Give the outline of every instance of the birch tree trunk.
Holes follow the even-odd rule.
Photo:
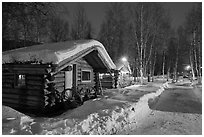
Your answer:
[[[151,78],[153,74],[152,73],[152,60],[150,60],[150,65],[149,70],[150,68],[150,75],[149,73],[150,77],[150,82],[151,80]]]
[[[163,62],[162,69],[163,79],[164,81],[165,69],[165,51],[163,51]]]
[[[198,62],[199,60],[198,65],[199,72],[198,77],[199,75],[198,79],[198,83],[201,84],[202,82],[202,74],[201,70],[202,60],[202,55],[201,57],[202,53],[201,48],[200,38],[199,37],[198,44]]]
[[[154,73],[156,61],[156,58],[157,54],[155,50],[153,62],[152,70],[151,74],[152,72],[152,77],[151,75],[152,79],[152,82],[154,82]]]
[[[197,55],[196,48],[195,46],[193,50],[194,50],[193,54],[194,52],[194,59],[195,65],[195,69],[197,76],[199,75],[198,66],[197,59]]]
[[[141,23],[140,30],[141,28],[140,32],[141,30],[140,41],[140,79],[142,85],[144,83],[143,78],[144,77],[143,74],[143,45],[144,47],[143,42],[143,5],[141,6],[140,21]]]
[[[167,70],[167,81],[169,81],[170,75],[170,65]]]
[[[197,55],[196,48],[197,50],[196,45],[196,31],[194,31],[193,36],[193,49],[194,59],[195,65],[195,69],[197,76],[199,75],[198,68]]]
[[[192,55],[193,57],[192,52],[192,47],[191,47],[190,48],[190,57],[189,55],[191,69],[192,76],[192,80],[195,80],[195,75],[194,71],[193,60]],[[192,44],[191,42],[191,46],[194,45]]]
[[[179,52],[178,54],[179,50],[178,51],[179,47],[179,41],[178,39],[178,43],[176,51],[176,58],[174,70],[174,77],[173,81],[176,82],[177,82],[178,78],[177,79],[177,74],[178,62],[178,58]]]

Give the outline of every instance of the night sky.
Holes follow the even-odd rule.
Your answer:
[[[95,34],[94,33],[95,37],[100,29],[100,26],[104,19],[105,13],[108,3],[102,2],[83,2],[85,3],[81,3],[85,9],[87,14],[88,20],[92,23]],[[172,18],[172,27],[175,28],[176,28],[183,23],[184,23],[185,17],[185,16],[192,7],[193,7],[194,3],[190,2],[163,2],[162,5],[168,10],[169,10],[171,18]],[[69,11],[70,19],[76,7],[77,3],[69,2],[63,4],[67,7]]]

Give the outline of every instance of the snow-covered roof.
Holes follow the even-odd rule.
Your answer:
[[[101,55],[109,69],[115,69],[116,67],[104,47],[101,43],[95,40],[78,40],[76,41],[69,41],[54,43],[46,43],[44,44],[21,48],[3,52],[2,55],[2,63],[11,63],[15,61],[23,62],[32,61],[40,61],[43,63],[49,63],[58,64],[64,60],[70,58],[74,56],[80,55],[86,51],[90,49],[92,49],[97,50],[100,55]]]
[[[130,73],[131,75],[132,72],[128,61],[124,62],[118,61],[119,62],[115,63],[116,65],[116,69],[122,71],[126,73]]]

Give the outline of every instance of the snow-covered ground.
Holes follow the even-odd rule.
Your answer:
[[[124,132],[117,133],[119,134],[140,135],[202,135],[202,116],[201,114],[181,113],[169,112],[157,111],[153,110],[141,123],[137,125],[137,128],[132,128],[131,130]]]
[[[19,135],[24,134],[50,135],[59,134],[81,135],[122,134],[146,134],[150,135],[155,134],[163,134],[167,135],[174,134],[174,135],[181,134],[202,134],[202,113],[198,104],[202,102],[201,90],[202,86],[195,86],[196,84],[192,84],[187,80],[180,80],[177,84],[168,83],[164,83],[162,78],[157,78],[155,82],[144,85],[134,85],[120,89],[113,89],[105,90],[103,97],[87,101],[81,106],[75,109],[69,110],[58,116],[50,118],[38,117],[31,117],[21,113],[9,107],[3,106],[2,111],[2,134],[15,134]],[[188,106],[184,104],[189,104],[190,101],[195,103]],[[171,95],[176,95],[180,98],[173,98]],[[172,98],[168,98],[169,95]]]
[[[169,84],[169,88],[164,91],[159,97],[154,98],[154,100],[149,100],[149,108],[151,109],[151,113],[148,115],[134,127],[130,128],[126,131],[121,131],[117,134],[143,135],[145,134],[148,135],[201,135],[202,133],[202,90],[200,85],[193,87],[189,80],[185,79],[175,84]]]
[[[161,80],[157,79],[154,83],[150,83],[146,85],[135,85],[121,89],[117,89],[105,90],[103,97],[87,101],[81,106],[75,109],[69,110],[59,116],[54,117],[50,118],[36,117],[30,117],[3,105],[2,112],[2,134],[36,134],[40,135],[49,134],[68,134],[77,135],[84,134],[82,135],[91,134],[97,135],[100,134],[116,134],[123,130],[123,131],[131,129],[137,125],[141,121],[145,119],[151,112],[150,108],[148,106],[148,100],[152,98],[152,99],[160,95],[164,89],[168,84],[164,84]]]

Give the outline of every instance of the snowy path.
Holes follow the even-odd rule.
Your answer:
[[[201,135],[202,133],[202,97],[201,93],[202,89],[200,88],[195,87],[191,87],[189,82],[184,82],[186,83],[179,83],[175,85],[174,84],[170,84],[171,89],[167,89],[159,96],[161,97],[156,98],[153,100],[149,100],[148,104],[151,110],[151,112],[144,120],[139,123],[138,124],[136,128],[130,129],[127,131],[123,131],[117,134],[126,134],[143,135],[141,134],[152,135],[156,134],[163,135]]]

